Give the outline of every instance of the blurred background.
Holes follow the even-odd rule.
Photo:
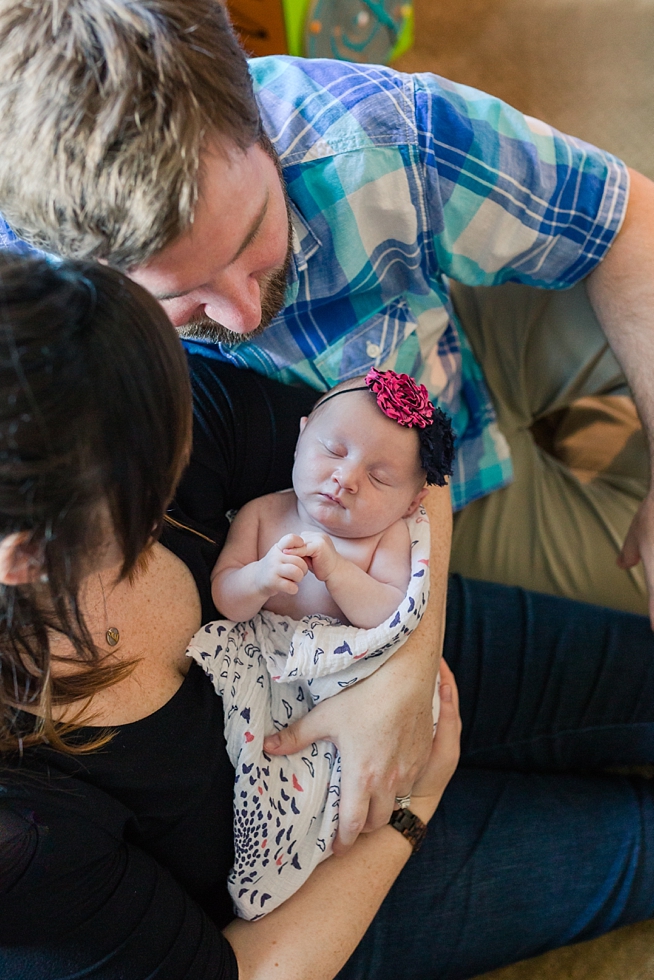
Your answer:
[[[389,62],[404,72],[430,71],[492,93],[529,114],[543,119],[555,127],[608,149],[654,180],[654,0],[415,0],[411,3],[400,0],[228,0],[229,9],[247,50],[256,55],[279,53],[341,58],[363,62]],[[654,980],[654,920],[611,933],[597,940],[563,949],[486,975],[482,980]]]
[[[563,130],[609,149],[654,180],[654,0],[412,0],[228,0],[228,7],[247,50],[256,55],[287,53],[374,63],[389,62],[402,71],[431,71],[498,95],[521,110],[538,117]]]
[[[413,49],[398,60],[394,66],[406,71],[432,71],[492,93],[527,113],[541,118],[558,128],[603,147],[622,157],[627,163],[654,179],[654,0],[415,0],[415,43]]]

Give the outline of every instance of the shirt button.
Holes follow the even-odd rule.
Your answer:
[[[367,355],[371,358],[376,358],[380,355],[381,351],[380,346],[370,341],[367,342],[366,351]]]

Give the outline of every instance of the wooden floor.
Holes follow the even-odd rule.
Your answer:
[[[496,94],[525,112],[542,118],[556,127],[609,149],[654,180],[654,0],[415,0],[417,45],[394,65],[406,71],[431,71]],[[592,942],[567,948],[485,975],[487,980],[654,980],[654,920],[609,934]]]

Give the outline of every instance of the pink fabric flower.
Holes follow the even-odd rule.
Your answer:
[[[432,423],[434,410],[425,386],[417,383],[408,374],[399,374],[391,370],[381,372],[372,367],[365,379],[366,386],[375,394],[378,406],[388,417],[403,426],[425,428]]]

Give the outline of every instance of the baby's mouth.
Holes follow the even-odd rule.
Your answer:
[[[344,505],[340,499],[331,494],[324,492],[319,492],[319,496],[344,509],[345,509]]]

